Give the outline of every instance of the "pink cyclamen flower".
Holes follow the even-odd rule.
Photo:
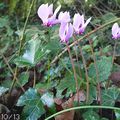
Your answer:
[[[52,4],[48,6],[48,2],[47,4],[43,4],[38,8],[38,12],[37,12],[39,17],[40,17],[43,23],[43,25],[48,26],[48,27],[58,23],[58,19],[57,21],[56,16],[59,11],[61,7],[62,6],[57,7],[54,13],[53,12],[53,4]]]
[[[91,16],[85,23],[84,16],[85,15],[81,15],[78,13],[74,15],[73,22],[73,27],[76,34],[82,34],[85,30],[85,29],[90,21],[91,20]]]
[[[112,38],[115,39],[116,39],[120,38],[120,28],[118,24],[119,23],[114,23],[112,27]]]
[[[69,21],[70,23],[70,13],[66,11],[67,12],[60,12],[59,16],[58,17],[59,23],[64,24],[68,23]]]
[[[71,23],[66,23],[68,24],[62,24],[60,25],[59,34],[61,41],[61,42],[66,43],[68,43],[69,39],[72,37],[73,33],[73,27]]]

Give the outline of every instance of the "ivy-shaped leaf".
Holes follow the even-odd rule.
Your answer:
[[[108,79],[109,75],[111,74],[112,66],[112,58],[110,57],[105,57],[105,56],[100,59],[102,60],[99,60],[95,63],[97,63],[97,67],[98,71],[99,81],[102,82]],[[96,64],[92,63],[89,68],[89,77],[93,78],[94,80],[98,79],[96,77],[96,72],[95,65]]]
[[[52,96],[50,93],[46,93],[42,95],[41,98],[42,102],[49,107],[53,106],[54,104],[53,94]]]
[[[37,90],[32,88],[29,88],[19,99],[17,103],[17,106],[24,106],[23,112],[23,116],[24,116],[26,120],[36,120],[42,115],[45,113],[45,110],[42,102],[39,95],[37,94]]]
[[[24,56],[19,57],[14,60],[15,64],[19,66],[19,67],[30,66],[35,66],[39,61],[43,59],[44,56],[45,58],[45,54],[46,55],[51,51],[47,50],[46,51],[46,47],[42,45],[41,41],[39,40],[37,34],[32,40],[28,41],[27,45],[26,46],[26,50],[24,54],[22,55]]]
[[[19,81],[22,86],[26,84],[28,81],[29,77],[29,73],[28,72],[25,72],[21,73],[19,77]]]
[[[106,90],[102,91],[102,103],[103,105],[114,106],[115,102],[117,99],[120,93],[120,89],[115,87],[112,87]]]
[[[45,106],[46,105],[48,108],[49,106],[49,112],[52,114],[56,112],[56,108],[55,107],[53,95],[49,92],[46,93],[41,96],[41,100]]]
[[[84,120],[100,120],[99,115],[95,112],[93,110],[90,110],[86,111],[83,115]]]
[[[0,96],[5,93],[5,92],[9,90],[9,88],[1,87],[0,88]]]
[[[8,26],[9,21],[8,23],[8,17],[1,17],[0,20],[0,28],[2,28]]]
[[[61,45],[59,41],[59,40],[54,39],[50,41],[47,45],[47,49],[49,49],[53,55],[56,55],[57,51],[59,52],[61,49]]]
[[[59,85],[57,87],[57,97],[62,97],[62,93],[66,88],[67,90],[67,94],[66,95],[67,97],[72,93],[76,92],[76,84],[74,79],[74,75],[67,72],[64,79],[61,80]],[[80,87],[80,85],[81,81],[79,77],[77,77],[78,79],[77,78],[78,82],[78,86]]]
[[[115,112],[116,120],[120,120],[120,110],[118,111],[119,110],[115,110]]]
[[[23,110],[23,114],[25,114],[26,118],[26,120],[38,120],[39,116],[40,118],[42,114],[43,115],[45,112],[45,108],[44,110],[43,104],[41,100],[35,100],[37,101],[33,101],[29,102],[30,106],[25,106]],[[27,116],[26,117],[26,115],[27,115]]]
[[[89,102],[90,104],[93,103],[94,100],[96,100],[97,96],[96,86],[95,86],[92,84],[90,84],[89,95]]]
[[[48,83],[50,84],[46,83],[40,83],[36,84],[35,88],[37,89],[41,89],[46,91],[54,87],[58,84],[58,81],[52,81],[50,82]]]

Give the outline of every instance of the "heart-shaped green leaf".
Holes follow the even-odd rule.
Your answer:
[[[36,120],[40,117],[45,113],[45,110],[42,102],[39,95],[37,94],[37,90],[32,88],[30,88],[21,96],[20,97],[17,103],[17,106],[24,106],[23,115],[24,116],[26,120]]]
[[[105,56],[100,59],[101,60],[96,61],[97,65],[98,74],[99,78],[99,81],[102,82],[108,79],[109,76],[111,72],[112,68],[112,61],[111,57],[105,57]],[[92,63],[89,68],[89,77],[93,78],[95,81],[97,79],[96,74],[95,64],[93,63]]]

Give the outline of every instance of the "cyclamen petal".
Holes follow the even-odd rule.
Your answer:
[[[53,15],[53,4],[51,4],[48,8],[49,15]]]
[[[56,17],[56,16],[59,11],[61,7],[61,5],[57,7],[53,15],[54,16],[52,16],[49,18],[48,19],[49,23],[52,25],[58,24],[59,22],[58,18],[57,20]]]
[[[43,4],[38,8],[38,12],[37,12],[39,17],[41,18],[42,22],[45,22],[47,19],[49,15],[48,6],[48,4]],[[46,11],[46,12],[43,11],[47,10]]]
[[[84,15],[81,15],[81,20],[80,20],[82,25],[84,25],[85,24]]]
[[[75,14],[73,20],[73,25],[76,29],[78,27],[79,29],[80,23],[80,18],[81,18],[79,14]]]
[[[61,24],[59,31],[59,35],[61,40],[61,42],[66,43],[68,43],[69,39],[72,37],[73,33],[73,27],[71,23],[66,23],[68,24]]]
[[[90,17],[85,23],[83,26],[84,30],[85,29],[91,20],[93,18]]]
[[[55,10],[54,15],[56,16],[59,11],[61,7],[61,5],[59,5]]]
[[[112,38],[116,39],[120,38],[120,29],[118,23],[114,23],[112,27]]]
[[[52,25],[59,23],[57,22],[58,20],[56,18],[56,16],[59,11],[61,7],[62,6],[57,7],[57,8],[53,14],[53,4],[52,4],[48,6],[48,2],[47,4],[42,4],[38,9],[38,15],[41,19],[43,23],[43,25],[50,27],[48,26],[54,26]]]
[[[73,20],[73,26],[76,33],[79,34],[79,27],[82,23],[81,22],[81,17],[79,13],[77,14],[75,14]]]
[[[60,12],[59,17],[58,15],[58,19],[61,24],[65,24],[69,22],[70,22],[71,18],[70,20],[70,13],[66,11],[67,12]]]
[[[71,23],[68,25],[67,23],[67,28],[66,39],[67,41],[72,37],[73,33],[73,27]]]
[[[65,42],[65,30],[66,24],[61,24],[59,30],[59,34],[60,40],[61,42]]]
[[[73,24],[74,30],[76,34],[82,34],[85,30],[85,29],[90,21],[91,19],[90,17],[85,23],[84,16],[85,15],[80,15],[78,12],[76,15],[75,13],[73,20]]]

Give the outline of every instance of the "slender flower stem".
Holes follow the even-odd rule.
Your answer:
[[[112,62],[112,67],[114,65],[114,61],[116,52],[117,41],[115,41],[115,43],[113,51]],[[106,88],[108,88],[110,84],[110,80],[109,78],[106,84]]]
[[[70,50],[70,49],[67,43],[66,44],[68,51],[71,62],[73,70],[75,82],[76,84],[76,88],[78,100],[79,103],[79,90],[77,77],[76,72],[75,66],[73,61],[72,56]]]
[[[80,52],[80,53],[82,57],[83,64],[84,66],[85,72],[86,82],[87,80],[86,84],[87,82],[86,87],[86,92],[87,90],[86,99],[86,104],[88,102],[89,98],[89,80],[87,68],[85,59],[83,53],[82,49],[79,43],[79,47],[78,45]],[[77,41],[78,43],[78,40],[77,40],[75,35],[73,35],[73,36],[76,42]]]
[[[11,87],[9,92],[10,94],[14,86],[16,81],[18,68],[16,66],[13,78],[13,83],[12,81]]]
[[[72,74],[72,72],[62,60],[60,59],[61,62],[64,67],[64,69],[65,67],[67,71],[71,74]]]
[[[83,63],[85,70],[86,82],[87,80],[86,85],[86,92],[87,90],[86,99],[86,103],[88,103],[89,97],[89,80],[87,68],[85,59],[83,54],[82,49],[83,48],[79,47],[82,58]]]
[[[74,52],[75,51],[76,58],[78,66],[78,69],[80,76],[81,79],[82,75],[79,62],[77,50],[75,48]],[[74,39],[75,41],[77,40],[75,39]],[[74,46],[77,47],[77,45]],[[78,42],[78,44],[79,44],[79,43]]]
[[[102,29],[107,26],[111,24],[120,20],[120,18],[118,18],[114,20],[106,23],[102,25],[101,26],[96,28],[90,32],[79,39],[78,42],[79,42],[93,34],[101,29]],[[58,60],[67,50],[67,48],[65,48],[60,54],[55,57],[51,63],[52,64]],[[70,48],[77,44],[77,41],[75,41],[69,45]]]
[[[22,46],[22,42],[24,37],[25,30],[27,25],[30,14],[35,1],[36,0],[32,0],[32,2],[30,6],[28,14],[23,28],[22,34],[20,38],[20,43],[18,53],[18,57],[20,55]],[[15,69],[15,74],[14,75],[16,76],[14,76],[11,88],[13,88],[16,81],[16,79],[15,79],[17,75],[18,69],[17,65]]]
[[[115,43],[114,47],[112,60],[112,64],[114,64],[114,62],[116,51],[117,41],[115,41]]]
[[[101,108],[106,109],[116,110],[120,111],[120,108],[116,107],[106,106],[77,106],[79,107],[75,107],[63,110],[52,115],[45,119],[45,120],[49,120],[54,117],[63,113],[74,110],[88,109],[93,109],[91,108],[97,109]]]
[[[35,88],[36,82],[36,71],[34,66],[34,79],[33,84],[33,88]]]
[[[32,8],[34,4],[35,0],[32,0],[32,2],[29,9],[25,23],[23,29],[22,34],[20,38],[20,44],[18,54],[19,55],[21,51],[23,38],[24,38],[24,35],[28,21]]]
[[[50,71],[50,61],[48,59],[47,71],[48,69],[49,73],[47,80],[47,91],[49,89],[49,85],[51,80]]]
[[[97,85],[98,91],[97,89],[98,92],[97,97],[97,101],[100,102],[100,105],[102,101],[101,100],[101,90],[99,80],[99,76],[98,69],[96,61],[96,58],[93,50],[93,46],[90,40],[89,39],[89,43],[91,47],[89,48],[91,48],[91,52],[93,57],[95,69],[96,71]]]
[[[96,61],[96,58],[93,50],[93,46],[90,40],[89,39],[89,43],[91,47],[89,48],[91,48],[91,52],[93,57],[95,67],[96,73],[97,83],[98,93],[98,97],[97,97],[99,102],[100,102],[101,105],[101,92],[99,80],[99,76],[98,69]]]

